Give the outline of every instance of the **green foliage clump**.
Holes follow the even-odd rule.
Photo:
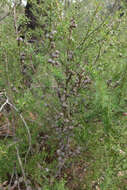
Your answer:
[[[9,6],[12,10],[9,17],[6,17],[1,26],[0,33],[1,38],[0,41],[0,80],[1,106],[8,99],[10,107],[8,111],[5,105],[0,116],[4,118],[4,122],[0,120],[0,128],[7,122],[9,130],[13,129],[14,134],[0,141],[0,181],[11,180],[13,185],[14,180],[23,176],[24,180],[22,186],[26,185],[26,179],[29,179],[33,188],[40,187],[45,190],[87,189],[97,188],[104,189],[126,189],[126,174],[127,170],[126,161],[126,156],[127,152],[126,147],[126,104],[127,100],[126,91],[126,74],[127,70],[126,55],[126,49],[127,45],[126,38],[126,3],[121,3],[122,9],[119,10],[119,5],[112,1],[113,6],[107,11],[107,4],[101,1],[78,1],[66,4],[53,0],[49,0],[38,4],[35,0],[33,2],[32,14],[37,18],[37,27],[33,30],[28,28],[30,21],[24,14],[22,5]],[[122,17],[119,15],[124,11]],[[18,27],[22,29],[18,32]],[[13,180],[11,178],[14,171]]]

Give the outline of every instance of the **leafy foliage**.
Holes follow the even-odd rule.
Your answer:
[[[126,39],[126,2],[122,2],[120,10],[113,0],[113,6],[107,11],[107,4],[101,1],[77,1],[65,6],[62,2],[54,0],[40,3],[33,1],[32,13],[36,19],[37,25],[34,29],[30,28],[31,17],[24,16],[24,8],[20,5],[10,6],[12,10],[9,17],[2,21],[0,32],[1,39],[0,40],[0,74],[1,107],[8,100],[7,104],[1,108],[0,125],[1,131],[4,125],[10,127],[3,132],[9,133],[8,137],[0,140],[0,180],[2,184],[6,179],[9,185],[13,185],[16,179],[20,179],[22,189],[27,189],[29,179],[31,188],[36,189],[42,188],[46,190],[53,189],[58,189],[62,190],[69,189],[126,189],[126,132],[127,134],[126,125],[126,66],[126,48],[127,44]],[[4,134],[0,131],[0,137]],[[125,12],[121,17],[122,11]]]

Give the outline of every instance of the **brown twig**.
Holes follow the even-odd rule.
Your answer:
[[[27,183],[25,171],[24,170],[22,161],[20,156],[18,147],[16,145],[15,147],[16,151],[18,160],[22,173],[24,181],[24,183],[26,187],[27,190],[28,184]]]
[[[18,39],[18,29],[17,22],[16,9],[16,3],[13,8],[13,11],[14,23],[15,32]]]
[[[4,94],[6,98],[6,100],[0,108],[0,113],[2,111],[7,104],[11,106],[11,108],[12,108],[18,113],[20,114],[19,115],[27,131],[28,135],[29,142],[29,146],[25,157],[25,165],[26,163],[27,157],[31,149],[31,136],[29,128],[24,118],[21,113],[19,113],[19,110],[10,102],[8,96],[6,95],[6,91]]]
[[[7,13],[7,14],[0,18],[0,22],[4,20],[6,17],[10,15],[10,12]]]

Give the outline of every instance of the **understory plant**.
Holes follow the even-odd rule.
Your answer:
[[[107,9],[104,2],[94,0],[90,1],[76,1],[65,6],[64,3],[54,0],[49,0],[39,4],[34,0],[31,10],[36,19],[37,25],[34,29],[30,28],[31,20],[24,13],[24,7],[18,4],[10,5],[9,17],[7,16],[2,22],[0,30],[0,99],[1,107],[0,122],[0,179],[1,185],[6,179],[8,187],[14,186],[15,179],[18,181],[18,185],[25,189],[29,186],[34,189],[42,188],[46,190],[87,189],[126,189],[126,132],[126,103],[127,99],[126,94],[126,49],[127,45],[126,38],[126,2],[120,5],[124,8],[119,9],[115,1],[113,1],[112,11]]]

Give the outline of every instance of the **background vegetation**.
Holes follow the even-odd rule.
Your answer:
[[[1,1],[0,18],[0,117],[0,188],[4,190],[8,189],[15,190],[19,189],[26,190],[90,190],[94,189],[101,190],[115,189],[124,190],[127,188],[127,150],[126,146],[127,142],[127,130],[126,126],[127,110],[127,91],[126,86],[127,80],[126,76],[127,72],[126,52],[127,44],[127,32],[126,28],[127,24],[127,5],[126,1],[100,1],[102,0],[67,1],[49,0],[43,1],[39,4],[35,1],[28,0],[27,6],[29,2],[32,6],[28,14],[25,7],[18,1],[12,5],[10,1]]]

